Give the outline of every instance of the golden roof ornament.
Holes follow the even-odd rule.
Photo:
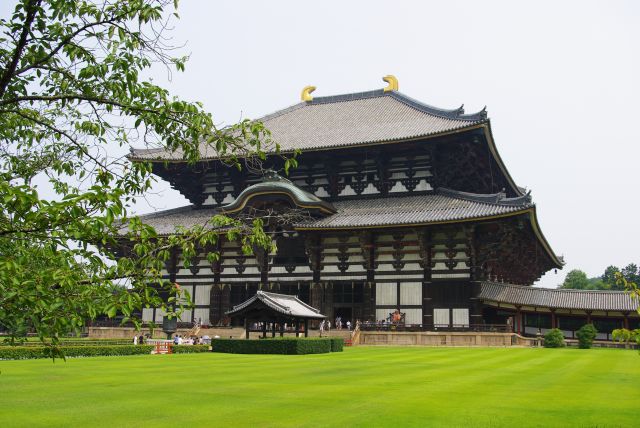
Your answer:
[[[397,91],[399,90],[398,80],[395,76],[391,75],[387,75],[382,78],[383,80],[384,81],[388,83],[388,86],[383,89],[384,92]]]
[[[313,100],[313,96],[310,94],[317,89],[316,88],[315,86],[305,86],[302,91],[301,96],[301,100],[307,102],[308,102]]]

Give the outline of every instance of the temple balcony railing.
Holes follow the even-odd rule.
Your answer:
[[[513,329],[512,325],[504,324],[443,324],[439,325],[419,324],[404,324],[382,323],[365,323],[361,323],[361,331],[368,331],[410,332],[423,331],[446,332],[482,332],[505,333],[513,333]]]

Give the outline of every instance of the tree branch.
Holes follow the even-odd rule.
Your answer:
[[[41,0],[31,0],[27,6],[27,15],[23,25],[21,34],[13,54],[12,60],[7,66],[0,80],[0,98],[4,96],[7,87],[14,74],[19,61],[22,55],[22,53],[27,43],[27,38],[36,15],[37,8],[40,6]]]
[[[66,37],[50,52],[43,58],[16,71],[15,72],[15,76],[46,63],[48,61],[54,56],[65,46],[70,43],[73,38],[77,36],[84,31],[92,27],[111,23],[112,24],[116,22],[124,16],[124,14],[121,16],[117,16],[107,20],[98,21],[94,22],[84,25]]]

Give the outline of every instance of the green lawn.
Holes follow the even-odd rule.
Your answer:
[[[413,426],[640,426],[640,357],[636,351],[613,350],[465,348],[361,347],[345,349],[343,353],[297,356],[206,354],[189,354],[165,356],[99,357],[52,362],[48,360],[0,361],[0,427],[73,426],[106,427],[172,426],[251,427],[280,426],[400,427]]]

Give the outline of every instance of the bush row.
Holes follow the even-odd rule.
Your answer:
[[[208,352],[210,347],[210,345],[190,345],[184,346],[173,346],[172,348],[172,352],[178,354],[195,353],[199,353]]]
[[[64,346],[60,348],[65,357],[81,357],[104,356],[120,356],[150,354],[155,345],[115,345],[113,346]],[[4,346],[0,348],[0,360],[34,359],[50,357],[50,348],[42,346],[38,347],[32,346]],[[173,353],[179,354],[194,353],[201,353],[209,351],[209,345],[193,345],[191,346],[176,346],[172,347]]]
[[[112,340],[89,341],[75,341],[61,340],[58,345],[64,347],[71,346],[109,346],[128,345],[132,345],[132,341],[127,339],[122,340],[118,339],[110,339]],[[22,343],[18,342],[14,345],[8,342],[0,342],[0,346],[14,346],[37,347],[44,347],[42,342],[30,342],[24,342]]]
[[[343,338],[273,338],[275,339],[255,340],[233,339],[214,339],[212,342],[212,351],[222,353],[253,354],[279,354],[296,355],[325,353],[342,351],[343,342]]]
[[[154,347],[153,345],[115,345],[113,346],[65,346],[60,348],[65,357],[80,357],[103,356],[120,356],[146,354],[150,354]],[[9,360],[27,359],[48,358],[51,356],[50,351],[51,348],[45,347],[21,346],[10,347],[0,347],[0,359]]]
[[[330,337],[331,343],[331,352],[343,352],[344,343],[344,339],[339,337]]]
[[[590,349],[597,334],[597,329],[591,324],[585,324],[576,333],[578,340],[579,348],[586,349]],[[551,348],[565,347],[566,344],[563,333],[560,329],[554,328],[547,332],[544,337],[544,347]]]

